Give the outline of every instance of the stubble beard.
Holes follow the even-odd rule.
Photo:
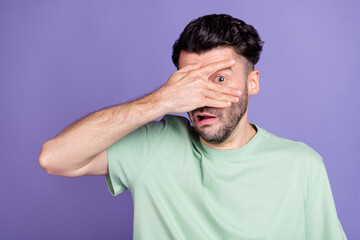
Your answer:
[[[188,114],[191,121],[196,132],[207,142],[211,144],[215,144],[217,145],[222,143],[229,137],[240,121],[246,112],[248,107],[248,95],[247,88],[245,85],[245,89],[238,103],[232,103],[229,109],[224,114],[219,110],[215,108],[205,107],[196,109]],[[216,130],[214,126],[208,125],[204,125],[199,128],[196,124],[196,120],[193,113],[197,111],[209,113],[215,115],[220,123],[220,127]],[[216,124],[219,125],[219,123]]]

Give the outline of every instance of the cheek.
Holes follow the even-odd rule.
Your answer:
[[[240,97],[240,102],[234,103],[232,103],[232,104],[229,108],[226,114],[226,116],[230,116],[236,114],[237,114],[237,113],[240,108],[240,105],[242,100]]]
[[[228,86],[241,89],[243,90],[246,84],[246,79],[242,76],[234,75],[236,76],[232,76],[230,82],[229,80]]]
[[[238,88],[242,90],[242,94],[245,90],[246,85],[244,80],[242,78],[241,82],[238,82],[236,86],[236,88]]]

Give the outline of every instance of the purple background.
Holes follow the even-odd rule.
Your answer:
[[[244,20],[256,28],[265,42],[264,49],[257,68],[260,72],[260,93],[250,99],[249,120],[277,135],[306,143],[323,156],[331,184],[339,218],[349,239],[360,239],[359,228],[360,213],[359,209],[360,131],[358,125],[360,121],[359,109],[360,17],[360,6],[358,1],[293,1],[271,1],[176,1],[0,1],[0,155],[1,159],[0,176],[0,239],[132,239],[133,206],[131,194],[128,190],[116,197],[110,196],[103,176],[68,178],[47,175],[38,164],[38,157],[43,143],[51,138],[68,125],[85,115],[106,106],[123,103],[148,93],[164,84],[175,69],[171,61],[171,47],[185,26],[191,20],[208,13],[227,13]]]

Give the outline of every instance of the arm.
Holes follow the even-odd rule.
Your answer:
[[[229,106],[229,102],[238,102],[235,98],[239,96],[239,92],[236,89],[218,85],[207,80],[210,75],[219,70],[230,66],[235,63],[227,60],[207,65],[201,68],[199,64],[195,65],[190,65],[177,71],[171,76],[166,84],[156,91],[138,100],[95,112],[83,118],[69,126],[62,131],[54,138],[44,143],[39,158],[39,164],[50,174],[70,177],[74,177],[86,175],[104,175],[108,173],[107,156],[107,148],[123,137],[140,127],[153,120],[158,118],[167,113],[180,113],[187,112],[200,107],[207,106],[216,107],[220,108]]]
[[[334,199],[329,179],[324,162],[321,156],[313,161],[311,167],[306,173],[308,177],[305,206],[305,225],[306,239],[315,240],[346,240],[347,238],[338,217]]]
[[[152,94],[140,99],[136,101],[98,111],[83,118],[61,131],[56,137],[44,143],[39,158],[40,165],[50,174],[63,176],[74,177],[85,175],[103,175],[108,173],[107,164],[107,154],[106,149],[119,139],[145,124],[163,115],[164,113],[158,102],[156,94]]]

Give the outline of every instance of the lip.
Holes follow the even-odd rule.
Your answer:
[[[209,125],[217,121],[218,118],[216,116],[206,113],[197,113],[196,115],[195,113],[196,123],[196,124],[198,127],[206,125]],[[204,117],[206,118],[203,118]]]

